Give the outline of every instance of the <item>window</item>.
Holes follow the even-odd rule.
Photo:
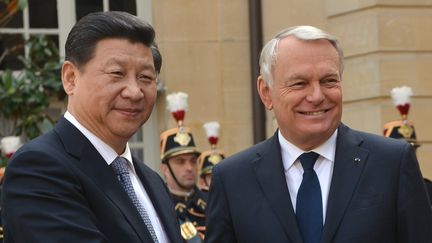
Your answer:
[[[15,14],[10,19],[3,28],[0,28],[0,55],[4,55],[4,59],[0,63],[0,69],[9,68],[13,70],[18,70],[22,68],[22,63],[18,60],[18,56],[27,54],[26,53],[24,42],[29,39],[31,35],[36,35],[40,34],[49,35],[52,40],[58,45],[58,30],[57,13],[56,11],[57,7],[56,0],[28,0],[28,7],[22,10],[20,10]],[[0,4],[0,9],[3,9],[7,6],[4,3]]]

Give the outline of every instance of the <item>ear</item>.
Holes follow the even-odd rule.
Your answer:
[[[73,95],[73,93],[77,84],[77,80],[79,76],[79,71],[78,69],[73,63],[69,61],[65,61],[62,66],[62,81],[63,87],[67,95],[69,96]]]
[[[167,175],[168,169],[166,165],[167,164],[161,163],[160,166],[160,170],[165,179],[167,178]]]
[[[261,75],[260,75],[257,80],[257,89],[260,97],[264,105],[268,110],[272,110],[273,108],[272,100],[271,95],[271,88]]]

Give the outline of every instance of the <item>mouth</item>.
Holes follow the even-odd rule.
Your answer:
[[[191,181],[195,179],[195,177],[191,175],[189,176],[185,176],[184,179],[187,180]]]
[[[310,116],[319,116],[324,114],[330,110],[331,109],[323,109],[325,110],[313,111],[300,111],[299,113],[303,115]]]
[[[131,108],[133,109],[127,108],[119,108],[121,109],[117,109],[120,113],[126,116],[135,116],[141,112],[141,109],[135,109]]]

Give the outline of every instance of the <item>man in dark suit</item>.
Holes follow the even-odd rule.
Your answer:
[[[261,74],[257,81],[258,91],[266,108],[274,111],[279,128],[273,137],[225,160],[214,168],[207,210],[207,242],[260,242],[325,243],[366,242],[370,243],[397,242],[432,243],[432,212],[430,208],[416,157],[411,146],[407,143],[353,130],[341,123],[342,107],[342,96],[341,79],[343,68],[343,53],[336,38],[312,26],[299,26],[283,30],[264,46],[260,60]]]
[[[83,18],[71,29],[66,44],[66,55],[62,70],[62,82],[68,97],[67,111],[52,131],[24,145],[14,156],[8,166],[3,187],[2,213],[6,242],[182,242],[176,217],[167,188],[160,176],[132,155],[127,142],[150,116],[156,97],[156,81],[161,65],[161,57],[154,40],[155,34],[153,28],[147,23],[132,15],[121,12],[101,12],[91,14]]]

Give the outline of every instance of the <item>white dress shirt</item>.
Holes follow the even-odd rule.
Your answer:
[[[128,162],[129,175],[135,192],[140,202],[144,207],[151,221],[152,225],[154,229],[159,242],[162,243],[169,242],[169,240],[164,229],[155,209],[145,189],[140,180],[139,180],[132,162],[132,157],[130,149],[127,143],[125,150],[123,154],[119,155],[108,145],[87,129],[81,124],[76,119],[72,114],[66,111],[64,117],[70,122],[88,139],[103,158],[109,166],[118,156],[124,157]]]
[[[284,138],[279,129],[278,136],[281,148],[281,152],[285,175],[289,191],[292,204],[294,211],[296,210],[296,204],[297,194],[303,178],[303,168],[300,162],[297,158],[302,154],[309,151],[304,151],[291,143]],[[320,155],[317,160],[314,166],[314,169],[318,177],[321,189],[323,212],[323,224],[325,221],[327,204],[330,186],[334,165],[336,147],[337,129],[328,140],[320,146],[310,151],[315,152]]]

